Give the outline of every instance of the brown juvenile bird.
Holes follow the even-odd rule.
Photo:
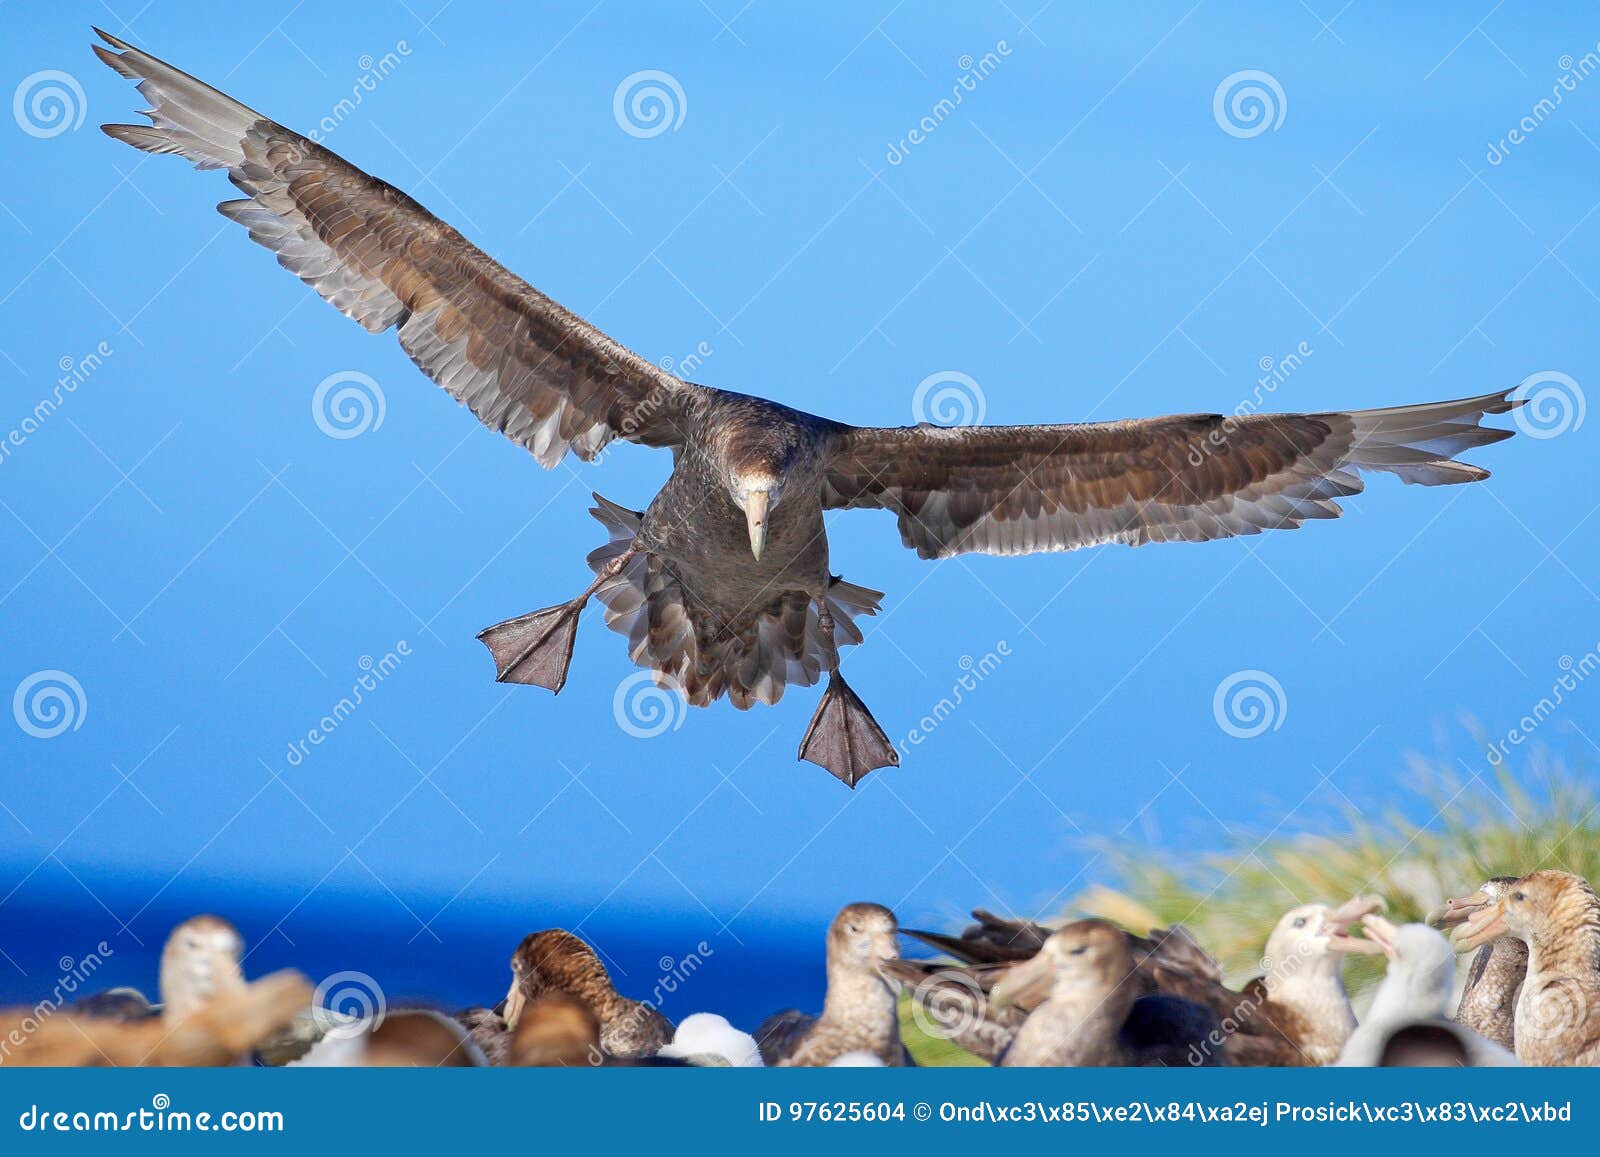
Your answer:
[[[1528,946],[1514,936],[1503,935],[1480,947],[1472,960],[1454,1020],[1476,1033],[1515,1053],[1515,1010],[1528,966]],[[1431,916],[1429,922],[1444,930],[1456,928],[1478,913],[1499,902],[1518,877],[1502,876],[1489,879],[1475,892],[1467,896],[1448,900],[1443,908]]]
[[[964,967],[929,961],[900,959],[886,963],[885,972],[907,988],[916,1007],[916,1014],[933,1031],[981,1058],[997,1061],[1028,1014],[1049,996],[1054,976],[1049,968],[1018,971],[1019,964],[1036,958],[1053,931],[1032,921],[1001,919],[979,908],[972,913],[977,922],[958,937],[904,928],[903,932],[969,963]],[[1179,925],[1142,937],[1117,929],[1133,964],[1127,979],[1136,996],[1175,995],[1193,984],[1221,985],[1221,966]],[[1007,982],[1007,999],[997,1007],[987,997],[1001,981]]]
[[[1540,1066],[1600,1066],[1600,899],[1586,880],[1572,873],[1541,869],[1507,884],[1500,898],[1472,915],[1451,934],[1458,950],[1476,949],[1509,934],[1529,947],[1527,970],[1515,1008],[1515,1055],[1522,1064]]]
[[[652,1005],[622,996],[616,989],[603,963],[593,949],[578,937],[557,928],[529,934],[511,956],[512,983],[500,1010],[470,1009],[457,1016],[493,1063],[506,1064],[514,1035],[527,1004],[553,993],[566,994],[587,1007],[598,1022],[601,1045],[608,1055],[626,1059],[651,1056],[671,1041],[675,1026]]]
[[[602,501],[595,511],[614,539],[588,557],[596,579],[574,598],[482,631],[499,680],[561,690],[566,678],[581,612],[592,596],[606,604],[608,625],[628,638],[630,659],[701,707],[726,695],[739,709],[780,700],[787,687],[829,682],[798,751],[852,787],[872,769],[899,763],[894,745],[839,673],[839,648],[863,641],[854,618],[876,612],[881,595],[833,575],[824,517],[828,510],[873,509],[893,512],[903,544],[929,560],[971,552],[1003,555],[1250,535],[1340,516],[1339,500],[1363,490],[1362,473],[1380,472],[1426,486],[1475,482],[1488,473],[1455,457],[1510,436],[1479,421],[1518,405],[1507,390],[1455,401],[1371,410],[1301,414],[1188,414],[1137,420],[1021,426],[859,428],[750,395],[685,382],[617,343],[509,271],[409,197],[312,141],[114,36],[99,30],[98,58],[140,87],[151,124],[103,126],[109,136],[150,153],[177,154],[206,169],[222,168],[243,196],[218,207],[325,299],[374,334],[390,330],[415,364],[480,418],[553,469],[570,451],[587,462],[617,437],[674,452],[672,475],[643,512]]]
[[[754,1033],[763,1059],[768,1066],[824,1067],[848,1053],[861,1052],[874,1056],[885,1065],[898,1066],[909,1063],[900,1039],[897,1012],[897,986],[885,977],[885,965],[898,957],[897,922],[891,910],[874,903],[853,903],[840,910],[829,928],[826,945],[827,993],[820,1017],[790,1009],[767,1018]]]
[[[992,991],[991,1002],[1004,1008],[1015,992],[1026,992],[1041,982],[1048,985],[1048,996],[1028,1014],[997,1060],[1001,1066],[1158,1066],[1194,1064],[1196,1057],[1218,1063],[1204,1052],[1205,1043],[1218,1029],[1216,1018],[1201,1006],[1169,996],[1143,995],[1135,978],[1136,961],[1125,932],[1105,920],[1092,919],[1075,922],[1052,934],[1031,960],[1013,965]]]

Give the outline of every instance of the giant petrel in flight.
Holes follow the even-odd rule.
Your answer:
[[[609,627],[628,637],[630,657],[698,706],[727,695],[738,708],[779,701],[787,686],[829,682],[798,752],[851,786],[874,768],[898,763],[894,746],[839,673],[838,647],[863,640],[853,618],[875,612],[881,595],[831,575],[824,511],[873,507],[895,512],[903,543],[928,560],[972,551],[1008,555],[1118,543],[1197,541],[1283,528],[1340,514],[1337,499],[1361,491],[1360,471],[1384,471],[1425,486],[1480,481],[1487,472],[1454,456],[1511,435],[1478,422],[1519,404],[1505,391],[1463,400],[1365,411],[1231,417],[1201,414],[1079,424],[948,428],[851,426],[759,398],[685,382],[626,349],[507,270],[408,196],[315,143],[115,37],[95,30],[110,47],[94,47],[105,64],[138,83],[151,125],[105,125],[108,134],[146,152],[179,154],[202,169],[222,168],[244,196],[218,208],[340,311],[375,333],[393,328],[410,359],[486,424],[529,449],[547,469],[571,452],[588,461],[616,437],[674,452],[674,472],[642,514],[595,497],[612,541],[588,556],[596,579],[569,602],[503,622],[482,632],[502,681],[562,689],[581,611],[591,596],[603,601]]]

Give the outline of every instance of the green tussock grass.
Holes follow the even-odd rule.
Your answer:
[[[1447,897],[1467,893],[1487,878],[1555,867],[1600,880],[1600,799],[1590,782],[1564,765],[1535,757],[1516,775],[1505,766],[1473,777],[1438,760],[1412,759],[1405,805],[1378,816],[1349,810],[1331,830],[1317,834],[1235,835],[1224,850],[1185,858],[1125,843],[1103,842],[1094,846],[1111,864],[1113,884],[1094,886],[1074,898],[1067,916],[1102,915],[1138,932],[1177,922],[1187,925],[1236,982],[1259,973],[1262,948],[1274,923],[1288,908],[1310,901],[1338,902],[1363,892],[1383,895],[1395,923],[1418,921]],[[1344,973],[1351,992],[1361,992],[1383,974],[1382,958],[1353,957]]]

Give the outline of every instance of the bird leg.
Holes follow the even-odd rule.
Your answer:
[[[485,629],[476,636],[490,650],[497,667],[497,681],[544,687],[558,694],[564,685],[573,652],[579,617],[587,602],[600,587],[620,573],[639,548],[635,546],[609,561],[580,595],[570,601],[505,621]]]
[[[898,753],[871,714],[839,673],[838,654],[833,642],[834,622],[825,600],[820,600],[818,626],[824,640],[829,672],[829,683],[800,745],[799,759],[820,765],[851,788],[873,769],[899,765]]]

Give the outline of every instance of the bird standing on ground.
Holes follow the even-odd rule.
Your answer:
[[[1507,884],[1500,898],[1468,918],[1451,936],[1458,950],[1476,949],[1508,934],[1522,941],[1529,949],[1526,974],[1517,999],[1515,1021],[1515,1050],[1518,1061],[1535,1066],[1600,1066],[1600,898],[1584,878],[1562,871],[1538,870]]]
[[[884,976],[884,965],[898,957],[897,922],[891,910],[872,903],[854,903],[842,909],[831,924],[826,943],[827,989],[823,1011],[819,1017],[793,1010],[775,1014],[760,1025],[754,1034],[767,1066],[823,1067],[849,1052],[867,1052],[891,1067],[908,1063],[898,1030],[897,987]]]
[[[1459,1023],[1509,1051],[1515,1052],[1515,1011],[1528,966],[1528,946],[1514,936],[1504,935],[1480,947],[1469,968],[1462,994],[1454,1019]],[[1489,879],[1475,892],[1467,896],[1448,900],[1443,909],[1429,918],[1430,922],[1441,929],[1454,929],[1499,901],[1518,877],[1503,876]]]
[[[874,768],[898,764],[896,748],[839,673],[839,648],[863,639],[854,618],[876,612],[880,594],[832,575],[823,512],[833,509],[885,509],[896,514],[902,542],[928,560],[971,552],[1012,555],[1092,546],[1217,539],[1338,516],[1339,499],[1362,491],[1361,472],[1385,472],[1424,486],[1470,482],[1488,475],[1454,456],[1510,436],[1479,421],[1517,405],[1505,391],[1456,401],[1363,411],[1276,415],[1199,414],[1082,424],[949,428],[852,426],[751,396],[684,382],[621,346],[513,274],[407,196],[325,148],[108,33],[99,59],[139,85],[151,125],[104,125],[106,133],[146,152],[179,154],[202,168],[222,168],[245,196],[218,207],[333,305],[375,334],[392,328],[410,359],[479,417],[553,468],[569,451],[589,461],[615,438],[673,450],[675,468],[666,484],[642,513],[601,500],[595,512],[614,537],[588,559],[597,577],[573,600],[488,627],[480,636],[494,656],[498,680],[562,689],[581,612],[591,596],[605,603],[608,626],[628,636],[630,657],[700,707],[726,695],[739,708],[779,701],[787,686],[829,682],[798,751],[852,787]]]

